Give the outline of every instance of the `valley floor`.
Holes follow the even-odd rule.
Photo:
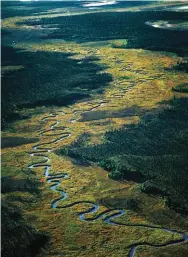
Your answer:
[[[104,41],[102,46],[99,42],[92,43],[56,42],[49,41],[41,43],[20,43],[15,47],[36,53],[40,52],[69,54],[68,59],[76,61],[78,66],[93,63],[105,69],[96,71],[100,74],[109,74],[111,79],[102,91],[64,107],[59,106],[40,106],[19,109],[19,113],[28,118],[12,122],[1,134],[5,141],[2,151],[2,177],[10,177],[15,181],[27,180],[27,179],[39,181],[39,193],[24,190],[8,190],[2,194],[2,201],[14,204],[22,210],[25,221],[37,230],[49,236],[50,240],[39,254],[52,257],[68,256],[93,257],[160,257],[188,257],[188,217],[168,208],[163,198],[157,195],[143,193],[139,183],[125,180],[113,180],[108,177],[108,172],[101,168],[97,164],[58,154],[60,149],[68,147],[84,135],[85,143],[91,146],[105,143],[105,133],[130,125],[139,124],[144,116],[152,120],[154,115],[158,115],[168,108],[170,99],[187,98],[187,93],[176,92],[172,90],[178,85],[187,83],[188,74],[174,69],[178,61],[182,62],[183,58],[171,53],[150,51],[141,49],[130,49],[115,47],[122,44],[122,40]],[[124,203],[125,198],[136,199],[138,203],[138,209],[132,209]],[[110,207],[104,203],[106,199],[112,202],[117,202],[116,207]]]

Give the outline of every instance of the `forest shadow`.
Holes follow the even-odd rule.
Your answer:
[[[37,138],[32,138],[16,137],[2,137],[1,140],[1,148],[13,147],[18,146],[25,144],[28,144],[37,142],[40,140]]]
[[[5,176],[1,178],[2,199],[1,206],[1,211],[2,225],[1,229],[2,233],[2,256],[7,257],[33,257],[37,256],[42,249],[49,241],[50,237],[43,232],[38,231],[30,225],[27,222],[23,217],[21,209],[17,207],[14,201],[19,201],[25,204],[31,204],[32,200],[26,197],[25,198],[25,193],[35,194],[35,196],[40,194],[39,185],[40,187],[40,182],[26,178],[27,179],[16,179],[10,176]],[[15,196],[17,192],[23,193],[23,197],[19,196]]]
[[[70,54],[57,52],[49,52],[39,51],[35,52],[25,51],[21,49],[15,49],[11,47],[2,46],[2,117],[3,125],[5,125],[7,120],[12,117],[15,111],[19,108],[28,108],[42,105],[47,106],[53,105],[60,106],[65,106],[83,98],[89,97],[96,93],[102,93],[104,89],[112,79],[111,75],[104,73],[100,73],[105,69],[104,68],[95,63],[96,58],[86,58],[86,60],[82,59],[82,63],[80,60],[70,59],[74,55]]]
[[[92,111],[85,112],[81,114],[81,118],[78,120],[81,122],[85,122],[98,120],[110,118],[120,118],[125,117],[140,116],[147,112],[148,112],[148,110],[144,110],[140,108],[136,105],[133,105],[133,106],[126,108],[114,111],[107,111],[109,110],[104,111],[100,110]]]

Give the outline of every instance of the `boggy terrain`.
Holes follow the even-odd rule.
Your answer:
[[[19,75],[20,82],[7,78],[7,85],[14,85],[18,91],[16,97],[6,96],[19,115],[24,118],[7,125],[2,134],[5,143],[2,152],[2,197],[6,215],[5,231],[7,226],[14,239],[12,245],[16,256],[33,256],[37,254],[49,256],[117,256],[140,257],[149,256],[186,257],[188,253],[188,220],[185,212],[187,200],[186,189],[186,158],[185,154],[186,140],[187,74],[176,66],[184,64],[184,58],[173,53],[156,52],[140,49],[126,49],[126,40],[113,39],[101,42],[84,42],[80,43],[63,41],[21,42],[12,50],[14,57],[18,54],[24,57],[22,62],[18,62],[16,58],[13,67],[9,63],[4,66],[5,74],[23,70],[24,76]],[[29,95],[38,81],[36,76],[32,77],[29,70],[36,75],[38,70],[43,74],[41,67],[49,74],[49,79],[41,75],[38,99],[22,98],[21,96]],[[19,212],[23,214],[24,222],[17,213],[19,224],[18,231],[25,236],[18,238],[13,233],[15,224],[10,225],[11,215]],[[11,256],[12,252],[7,246],[8,236],[4,231],[6,238],[3,244],[5,256]],[[84,94],[79,98],[73,96],[68,103],[62,98],[72,92]],[[56,65],[53,73],[45,60]],[[28,85],[24,92],[24,78],[27,73]],[[28,53],[33,57],[33,63],[27,63]],[[69,70],[66,65],[72,69],[65,79],[63,73]],[[29,247],[37,249],[30,253],[24,251]],[[32,227],[31,234],[27,235],[28,223]],[[36,68],[37,54],[40,58],[40,65]],[[62,62],[55,64],[56,58]],[[178,191],[178,199],[173,198]],[[59,67],[64,64],[63,72]],[[17,253],[17,247],[22,251]],[[15,99],[13,105],[11,99]],[[25,94],[28,89],[29,94]],[[19,207],[19,211],[14,206]]]

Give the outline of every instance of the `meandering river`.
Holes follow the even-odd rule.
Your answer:
[[[47,154],[52,151],[56,148],[57,143],[73,135],[69,132],[69,127],[57,127],[59,124],[58,117],[61,115],[65,115],[65,112],[61,111],[57,113],[51,113],[51,115],[44,117],[40,122],[45,122],[49,120],[54,122],[49,129],[38,132],[40,137],[47,136],[49,132],[53,132],[48,136],[57,136],[57,139],[48,142],[35,145],[32,150],[29,156],[36,157],[42,157],[43,160],[28,166],[29,169],[34,169],[38,167],[44,167],[44,177],[46,178],[46,182],[50,184],[50,189],[53,191],[58,192],[60,196],[56,199],[51,202],[51,208],[57,208],[59,209],[70,208],[76,205],[84,204],[84,206],[88,204],[88,209],[85,211],[78,214],[79,219],[84,222],[94,222],[100,219],[104,222],[112,226],[142,227],[144,228],[155,229],[166,231],[170,233],[178,233],[182,238],[182,239],[167,243],[163,244],[150,244],[146,242],[131,244],[129,253],[127,257],[134,257],[135,253],[137,247],[145,245],[146,246],[151,246],[157,248],[165,247],[170,245],[174,245],[182,243],[188,240],[188,236],[182,232],[175,230],[151,225],[139,224],[121,224],[115,219],[126,214],[126,210],[120,209],[110,209],[102,212],[93,218],[86,218],[85,214],[86,215],[96,213],[99,211],[100,207],[98,204],[90,201],[82,201],[82,200],[65,205],[61,206],[58,206],[58,203],[63,201],[68,198],[68,194],[63,189],[59,189],[59,186],[63,180],[69,178],[69,175],[65,173],[57,174],[50,174],[50,170],[51,166],[50,163],[50,159]],[[72,112],[73,115],[79,112],[82,113],[95,110],[105,105],[109,101],[102,100],[97,104],[91,104],[90,109],[82,111],[78,110]],[[77,120],[73,118],[68,122],[73,123],[77,122]],[[122,97],[121,93],[120,95],[116,95],[116,97]]]

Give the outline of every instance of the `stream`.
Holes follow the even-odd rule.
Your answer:
[[[50,115],[43,118],[40,122],[53,121],[55,122],[46,130],[40,131],[39,135],[40,137],[47,136],[60,136],[55,140],[33,146],[33,150],[30,154],[31,157],[42,157],[43,160],[35,163],[28,166],[29,169],[34,169],[38,167],[44,167],[44,176],[46,179],[47,183],[50,183],[50,188],[51,190],[60,194],[60,196],[56,199],[51,202],[51,208],[55,208],[60,209],[69,208],[81,204],[88,205],[88,209],[78,214],[80,221],[87,222],[94,222],[100,219],[105,223],[112,226],[140,227],[154,229],[162,230],[171,233],[177,233],[181,235],[182,239],[176,241],[170,242],[163,244],[151,244],[144,242],[136,243],[129,246],[130,250],[127,257],[134,257],[137,247],[142,246],[150,246],[156,248],[166,247],[166,246],[179,244],[183,242],[188,241],[188,235],[185,234],[176,230],[156,226],[141,224],[122,224],[114,220],[117,218],[126,214],[126,210],[116,209],[107,210],[102,212],[94,218],[86,218],[85,215],[92,214],[98,212],[100,206],[97,204],[90,201],[79,201],[69,204],[62,206],[58,206],[58,203],[68,198],[67,193],[63,189],[59,189],[60,184],[61,186],[61,181],[69,178],[68,174],[64,173],[58,174],[50,174],[50,169],[51,167],[50,162],[50,158],[46,154],[53,151],[56,148],[51,146],[56,144],[61,141],[73,135],[69,132],[67,127],[57,127],[60,122],[57,119],[59,115],[63,115],[67,114],[62,111],[59,113],[53,113]],[[73,111],[73,114],[86,112],[95,110],[100,107],[104,106],[108,101],[102,101],[98,104],[93,106],[88,110],[83,111],[79,110]],[[68,122],[74,123],[78,120],[72,119]],[[119,94],[115,94],[114,97],[123,97]],[[45,134],[50,132],[56,132],[49,135]]]

